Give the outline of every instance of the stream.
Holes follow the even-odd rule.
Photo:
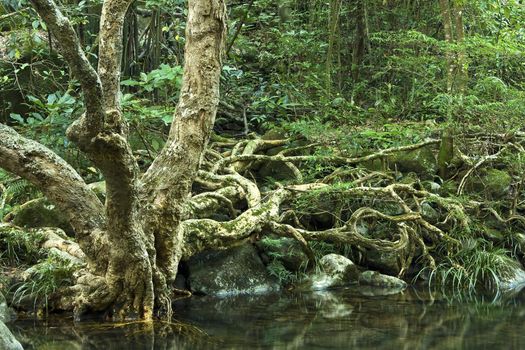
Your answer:
[[[138,322],[116,323],[103,323],[91,321],[73,322],[70,317],[54,316],[46,322],[20,319],[8,325],[25,349],[59,350],[68,349],[149,349],[382,349],[516,349],[525,348],[525,293],[497,301],[476,299],[450,301],[443,297],[437,297],[426,290],[409,289],[402,293],[393,295],[379,295],[369,290],[347,288],[329,292],[303,293],[283,293],[275,295],[230,297],[222,299],[196,296],[175,302],[176,320],[172,323],[157,322],[153,326]]]

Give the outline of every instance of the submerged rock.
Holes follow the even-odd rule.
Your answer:
[[[329,254],[322,257],[319,262],[321,268],[320,272],[311,277],[309,284],[309,289],[316,290],[323,290],[348,285],[356,282],[359,275],[358,267],[349,259],[343,256],[336,254]]]
[[[379,287],[383,289],[386,289],[402,291],[407,287],[407,283],[400,279],[392,276],[382,274],[376,271],[366,271],[361,273],[359,277],[359,284],[362,285]]]
[[[0,322],[0,349],[5,350],[23,350],[22,346],[16,339],[7,326],[2,322]]]
[[[188,261],[190,290],[194,293],[218,296],[227,296],[243,294],[263,294],[273,292],[281,289],[276,279],[270,276],[266,268],[258,255],[255,247],[250,244],[244,245],[217,252],[204,252],[196,255]]]

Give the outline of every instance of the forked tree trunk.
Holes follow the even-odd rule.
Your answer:
[[[224,0],[190,0],[186,33],[186,55],[182,88],[177,109],[166,146],[144,175],[140,174],[127,139],[127,127],[120,108],[119,92],[122,46],[122,25],[131,0],[104,0],[101,18],[99,64],[96,71],[86,58],[72,25],[62,14],[53,0],[32,0],[33,6],[48,25],[60,46],[60,50],[75,77],[80,81],[86,108],[86,113],[69,128],[67,134],[100,170],[106,181],[106,202],[104,208],[76,172],[53,152],[33,141],[26,139],[7,126],[0,125],[0,166],[27,179],[37,186],[67,214],[78,236],[78,243],[88,258],[88,266],[78,279],[74,290],[76,311],[105,310],[119,312],[122,317],[137,316],[148,319],[152,317],[154,309],[162,308],[170,312],[170,287],[175,278],[183,244],[181,221],[184,217],[183,208],[197,172],[201,156],[207,144],[214,121],[219,99],[219,83],[221,68],[221,59],[226,31],[226,10]]]

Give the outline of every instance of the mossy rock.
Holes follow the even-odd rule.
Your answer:
[[[366,161],[361,163],[362,166],[367,169],[371,171],[384,171],[386,167],[386,163],[385,163],[384,159],[378,158],[375,159]]]
[[[397,254],[388,252],[380,252],[374,249],[371,249],[366,251],[363,255],[364,265],[370,268],[376,269],[382,272],[387,274],[396,275],[400,272],[402,267]]]
[[[62,229],[69,235],[75,234],[66,216],[53,204],[43,198],[38,199],[27,202],[13,211],[9,216],[11,217],[10,222],[11,223],[17,226],[28,228],[51,227],[57,227]]]
[[[106,182],[104,181],[100,181],[98,182],[90,183],[88,186],[97,196],[103,203],[105,201],[106,191]]]
[[[396,289],[403,290],[407,287],[407,283],[400,279],[392,276],[382,274],[376,271],[364,271],[359,277],[359,283],[362,285],[374,286],[384,288],[391,288]]]
[[[358,267],[349,259],[344,256],[332,253],[322,257],[319,262],[320,271],[311,276],[303,285],[299,286],[299,290],[315,290],[313,291],[325,290],[350,285],[358,282],[360,272]]]
[[[509,193],[509,189],[512,182],[512,178],[506,171],[495,169],[488,169],[483,179],[485,186],[487,192],[494,198],[500,198],[505,196]]]
[[[500,199],[505,197],[509,194],[509,190],[512,182],[512,178],[509,173],[503,170],[496,169],[482,169],[478,175],[476,176],[471,175],[471,177],[467,179],[465,190],[470,193],[475,193],[482,194],[492,199]]]
[[[5,322],[9,320],[10,318],[10,311],[7,305],[7,304],[6,300],[4,296],[0,291],[0,322]]]
[[[285,132],[277,129],[269,129],[261,138],[264,140],[280,140],[285,139],[287,138]]]
[[[421,213],[423,218],[427,221],[433,224],[435,224],[440,221],[440,214],[432,205],[427,202],[425,202],[421,204]]]
[[[261,179],[268,179],[270,178],[279,181],[292,181],[296,179],[296,175],[295,174],[289,165],[282,161],[269,161],[264,164],[258,171],[258,177]]]
[[[482,233],[484,238],[497,244],[500,244],[505,242],[506,236],[500,229],[496,229],[489,227],[484,227]]]
[[[237,295],[264,294],[277,291],[280,289],[277,279],[271,276],[258,255],[255,247],[250,244],[243,244],[243,245],[220,251],[203,252],[194,256],[188,261],[190,290],[194,293],[224,297]]]
[[[395,168],[404,173],[413,172],[425,179],[431,178],[437,173],[437,168],[436,157],[432,148],[430,147],[424,147],[410,151],[398,152],[390,157],[390,168],[396,167]]]

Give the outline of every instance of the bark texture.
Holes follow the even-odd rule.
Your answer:
[[[221,69],[221,59],[226,31],[226,8],[223,0],[190,0],[186,36],[186,55],[182,88],[176,113],[167,144],[149,170],[142,177],[127,139],[128,128],[120,110],[120,76],[124,17],[131,0],[105,0],[102,6],[98,70],[93,69],[86,57],[72,25],[53,0],[32,0],[32,4],[57,39],[60,51],[66,60],[74,77],[79,80],[84,96],[86,109],[84,114],[70,126],[66,134],[100,170],[106,180],[106,201],[104,207],[76,172],[58,156],[40,144],[24,138],[7,126],[0,125],[0,166],[27,179],[37,186],[68,215],[76,232],[79,245],[90,265],[80,274],[73,290],[77,296],[75,302],[77,311],[94,310],[109,310],[123,317],[136,316],[148,319],[152,317],[155,307],[170,312],[170,288],[176,274],[183,243],[181,223],[192,183],[197,174],[201,156],[207,144],[214,121],[219,99],[219,81]]]
[[[175,279],[183,241],[182,232],[179,228],[181,220],[185,217],[184,202],[189,196],[192,184],[197,174],[202,155],[207,145],[215,119],[219,98],[219,87],[222,64],[221,58],[226,36],[226,9],[224,1],[207,0],[203,1],[190,1],[186,33],[185,60],[183,80],[179,101],[166,145],[142,178],[142,192],[141,196],[144,222],[154,240],[157,265],[169,284]]]

